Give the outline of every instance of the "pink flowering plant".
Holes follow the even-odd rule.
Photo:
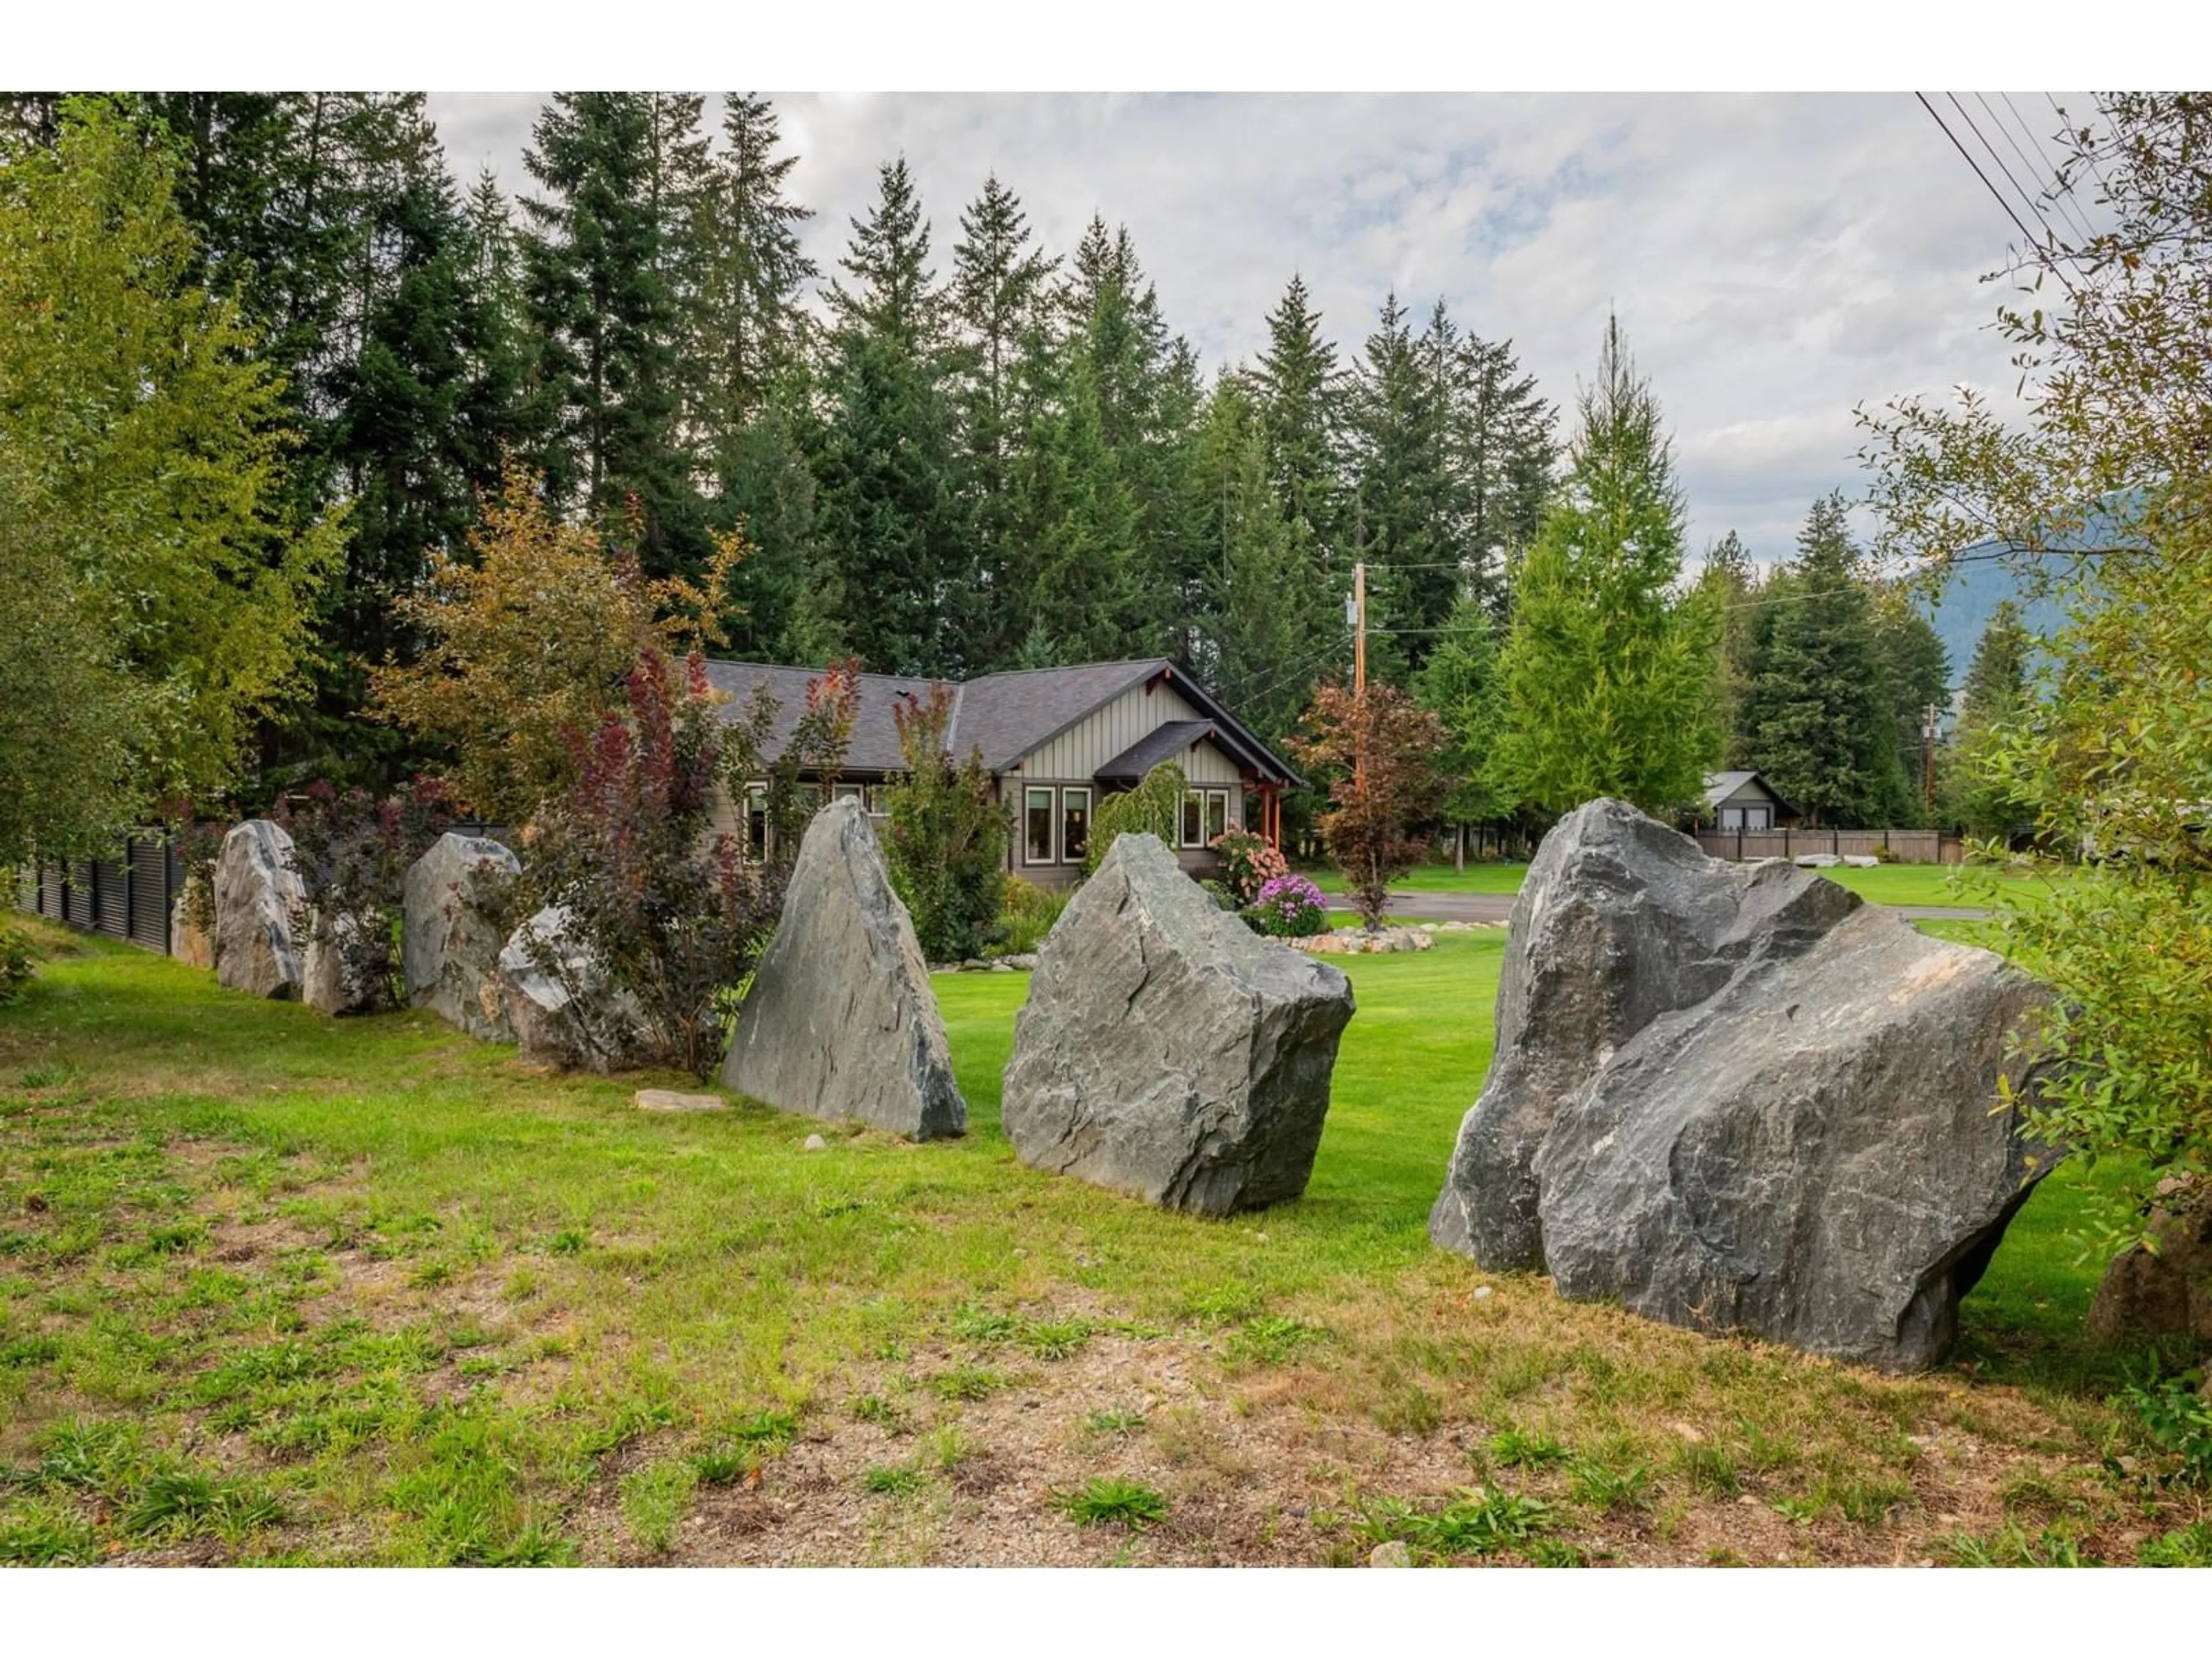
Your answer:
[[[1289,866],[1282,854],[1259,835],[1246,830],[1232,830],[1215,838],[1210,846],[1221,858],[1222,878],[1240,905],[1249,906],[1255,902],[1262,888],[1270,881],[1289,875]]]
[[[1312,881],[1301,874],[1283,874],[1264,883],[1249,910],[1257,921],[1262,933],[1273,937],[1310,937],[1326,932],[1328,925],[1324,896]]]

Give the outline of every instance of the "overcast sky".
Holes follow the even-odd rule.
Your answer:
[[[1732,527],[1763,560],[1786,557],[1811,501],[1831,489],[1862,489],[1853,406],[1971,382],[2011,403],[2008,350],[1989,326],[2001,289],[1977,280],[2002,261],[2011,224],[1911,94],[773,94],[796,166],[794,193],[815,210],[807,251],[828,271],[873,198],[878,164],[903,153],[933,223],[935,269],[947,274],[959,213],[993,169],[1019,195],[1046,246],[1067,252],[1094,212],[1129,227],[1171,327],[1188,336],[1210,368],[1250,358],[1289,275],[1303,271],[1345,360],[1356,354],[1388,289],[1419,314],[1440,295],[1462,327],[1513,343],[1565,420],[1611,305],[1673,426],[1695,552]],[[510,191],[529,185],[520,159],[543,94],[443,93],[430,100],[451,159],[464,179],[488,161]],[[1988,100],[2044,138],[2058,125],[2045,94]]]

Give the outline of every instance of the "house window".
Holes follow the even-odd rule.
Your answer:
[[[1032,865],[1054,863],[1054,792],[1051,787],[1031,787],[1026,788],[1024,821],[1025,862]]]
[[[1227,830],[1230,792],[1225,789],[1194,789],[1187,792],[1182,804],[1180,844],[1186,848],[1204,848]]]
[[[1086,787],[1068,787],[1061,790],[1061,857],[1063,861],[1072,863],[1081,862],[1086,852],[1091,804],[1091,791]]]
[[[744,821],[745,842],[750,856],[756,860],[764,860],[767,854],[768,830],[767,791],[765,784],[748,785],[745,793]]]
[[[1721,809],[1721,830],[1725,830],[1765,831],[1771,829],[1771,807],[1765,805],[1747,806],[1726,806]]]
[[[867,787],[866,793],[866,809],[871,816],[888,816],[890,802],[890,786],[877,784]]]
[[[866,805],[866,789],[864,786],[855,783],[840,783],[833,787],[832,800],[849,799],[860,801]]]

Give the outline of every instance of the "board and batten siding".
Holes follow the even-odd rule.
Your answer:
[[[1018,774],[1040,783],[1049,781],[1088,781],[1099,768],[1119,756],[1165,722],[1207,718],[1176,691],[1171,682],[1162,682],[1148,690],[1136,685],[1022,759]],[[1211,744],[1201,743],[1196,749],[1175,757],[1194,784],[1233,785],[1242,781],[1237,765]]]

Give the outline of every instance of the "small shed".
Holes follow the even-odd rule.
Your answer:
[[[1704,822],[1723,831],[1765,831],[1795,823],[1800,814],[1754,770],[1728,770],[1705,776]]]

